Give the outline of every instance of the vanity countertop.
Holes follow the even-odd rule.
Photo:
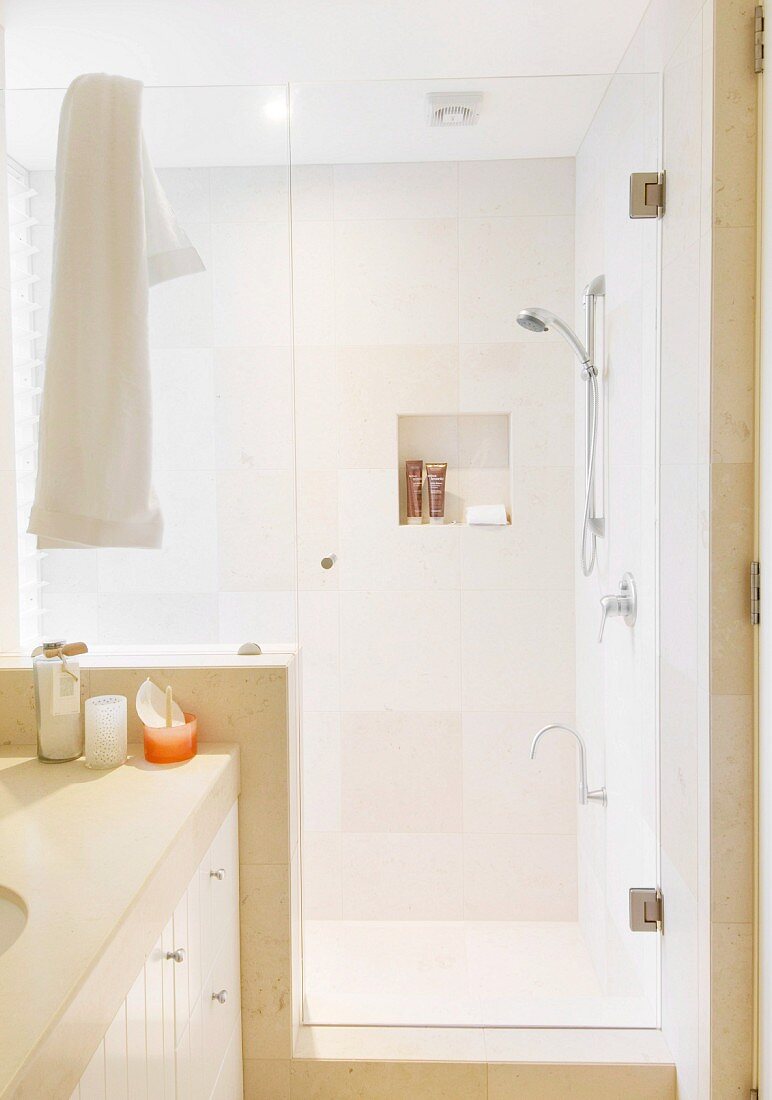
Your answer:
[[[32,747],[0,749],[0,886],[18,893],[28,906],[28,921],[16,942],[0,957],[0,1099],[63,1096],[62,1089],[73,1087],[201,859],[239,791],[239,757],[236,745],[209,743],[201,745],[197,756],[183,764],[157,768],[144,762],[141,747],[131,746],[129,763],[111,771],[89,771],[81,760],[65,764],[40,764]]]

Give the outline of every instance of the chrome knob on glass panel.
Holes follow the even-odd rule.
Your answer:
[[[183,963],[185,959],[185,950],[181,948],[166,953],[166,959],[178,963]]]
[[[626,572],[623,576],[619,586],[619,593],[601,596],[600,602],[602,611],[598,642],[602,642],[606,621],[610,617],[621,617],[626,625],[630,627],[634,626],[637,616],[637,593],[634,579],[631,573]]]
[[[226,876],[226,872],[224,868],[218,868],[220,869],[210,871],[210,877],[215,879],[219,881],[223,881]]]
[[[223,989],[218,992],[212,992],[212,1000],[217,1002],[222,1005],[226,1004],[228,997],[227,989]]]

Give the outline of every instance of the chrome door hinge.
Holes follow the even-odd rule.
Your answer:
[[[637,172],[630,175],[629,213],[630,219],[661,217],[665,211],[665,172]]]
[[[760,621],[760,564],[757,560],[750,563],[750,620],[752,625],[758,625]]]
[[[764,72],[765,58],[765,50],[764,33],[765,25],[764,10],[762,5],[756,5],[754,13],[754,70],[756,74]]]
[[[629,892],[629,922],[631,931],[638,932],[663,932],[663,915],[664,911],[663,896],[659,888],[631,888]]]

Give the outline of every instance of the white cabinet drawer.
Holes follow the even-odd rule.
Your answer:
[[[187,891],[182,897],[174,910],[173,919],[173,949],[166,963],[173,970],[175,1029],[175,1044],[179,1042],[188,1024],[190,1013],[189,986],[190,953],[188,932]]]
[[[186,1028],[176,1047],[175,1058],[176,1100],[191,1100],[192,1075],[190,1030]]]
[[[215,1086],[211,1096],[211,1100],[243,1100],[243,1074],[242,1051],[241,1022],[239,1017],[233,1030]]]
[[[202,992],[203,1040],[203,1077],[206,1097],[211,1096],[227,1047],[240,1013],[240,986],[239,941],[237,934],[233,934],[228,942],[224,944],[216,959]],[[224,991],[226,997],[225,1003],[221,1003],[215,997]]]
[[[147,1060],[146,1027],[145,973],[143,968],[134,983],[126,999],[128,1079],[128,1100],[147,1100]]]
[[[165,927],[161,937],[162,949],[163,1046],[164,1050],[164,1092],[165,1100],[174,1100],[176,1093],[175,1070],[175,1020],[173,963],[167,959],[167,953],[174,951],[173,917]]]
[[[210,886],[209,893],[211,912],[211,932],[210,957],[204,971],[204,977],[208,974],[209,968],[225,943],[229,941],[234,925],[238,920],[239,895],[238,876],[238,829],[237,806],[235,803],[213,841],[210,853]]]
[[[163,1002],[163,993],[164,971],[169,967],[163,951],[163,938],[160,937],[147,959],[145,965],[145,990],[146,1024],[145,1032],[147,1061],[147,1088],[148,1100],[165,1100],[164,1025]]]

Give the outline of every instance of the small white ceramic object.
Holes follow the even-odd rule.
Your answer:
[[[85,705],[85,762],[87,767],[94,769],[106,769],[116,767],[124,763],[127,756],[127,700],[125,696],[111,695],[105,695],[88,698]]]
[[[166,693],[148,677],[139,688],[136,698],[136,708],[138,716],[144,725],[150,727],[165,727],[167,723],[166,710],[167,706]],[[172,702],[171,726],[185,725],[184,713],[176,702]]]

